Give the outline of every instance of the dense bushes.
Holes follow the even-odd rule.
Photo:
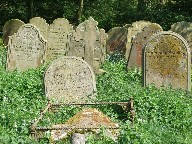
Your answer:
[[[144,89],[141,85],[141,72],[136,69],[134,70],[126,71],[126,64],[119,54],[112,57],[109,57],[103,66],[107,73],[103,75],[97,76],[97,88],[98,90],[97,101],[127,101],[131,95],[134,99],[134,102],[136,114],[134,127],[131,127],[128,118],[128,114],[122,111],[121,107],[107,106],[99,106],[97,107],[113,120],[119,123],[121,127],[120,131],[120,135],[116,143],[152,143],[150,144],[159,143],[184,143],[188,144],[192,143],[192,135],[191,131],[192,127],[192,106],[191,93],[180,90],[174,90],[170,88],[163,88],[158,89],[153,86],[149,86]],[[12,72],[6,72],[4,67],[5,65],[5,59],[6,51],[1,48],[1,52],[0,59],[1,57],[0,76],[0,141],[3,143],[37,143],[29,137],[29,128],[31,121],[37,117],[41,109],[44,108],[47,102],[43,88],[43,74],[46,66],[44,66],[38,69],[33,69],[20,73],[16,71]],[[51,123],[62,122],[66,120],[79,110],[72,107],[66,107],[62,110],[52,119]],[[91,134],[88,138],[88,143],[96,143],[100,144],[105,143],[114,143],[102,130],[97,137]],[[39,143],[48,143],[49,139],[45,137]],[[43,125],[48,124],[45,116],[45,120],[40,124]],[[71,115],[68,114],[70,110]]]

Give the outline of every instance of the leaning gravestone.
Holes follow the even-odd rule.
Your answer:
[[[192,23],[188,22],[185,22],[184,21],[176,23],[171,26],[171,31],[175,32],[179,34],[183,37],[184,37],[187,42],[188,42],[188,43],[192,54]]]
[[[77,102],[81,102],[85,100],[88,100],[88,98],[94,98],[95,96],[96,89],[95,76],[92,70],[89,65],[85,61],[80,58],[75,57],[63,56],[53,61],[46,71],[44,80],[45,82],[45,92],[47,97],[55,103],[63,101],[65,103]]]
[[[38,30],[34,25],[30,24],[24,24],[26,25],[22,25],[19,29],[18,32],[11,36],[10,35],[8,46],[7,63],[7,67],[5,68],[9,71],[12,71],[16,69],[19,71],[28,70],[26,69],[32,68],[36,68],[43,64],[43,58],[44,52],[46,48],[46,44],[47,42],[43,39]]]
[[[44,39],[47,40],[48,35],[48,31],[49,25],[46,21],[46,20],[40,17],[35,17],[31,19],[30,18],[29,23],[35,25],[39,30]]]
[[[104,61],[106,53],[106,47],[105,49],[107,35],[103,29],[101,29],[99,30],[97,26],[98,24],[97,20],[96,22],[91,16],[90,18],[77,26],[75,33],[74,31],[72,35],[68,35],[70,40],[68,44],[69,48],[68,55],[73,56],[81,57],[86,61],[88,62],[90,66],[95,70],[93,71],[98,71],[98,69],[100,66]]]
[[[48,39],[48,48],[46,49],[45,56],[45,61],[53,60],[61,56],[67,55],[66,54],[68,50],[67,44],[68,40],[68,34],[72,33],[73,29],[73,27],[69,22],[67,19],[61,18],[57,18],[59,19],[55,19],[51,25],[49,26]]]
[[[25,24],[24,22],[18,19],[12,19],[8,21],[7,21],[4,26],[3,29],[3,43],[6,47],[8,45],[9,37],[10,36],[17,32],[20,27]]]
[[[133,23],[131,27],[128,28],[127,40],[126,49],[125,55],[125,59],[128,60],[129,57],[132,44],[133,37],[145,27],[146,27],[146,26],[151,24],[151,22],[143,21],[137,21]]]
[[[148,85],[149,84],[154,84],[159,87],[162,86],[171,86],[174,88],[179,88],[184,89],[190,91],[191,89],[191,81],[190,77],[191,73],[190,72],[191,68],[190,55],[190,50],[187,43],[184,39],[184,38],[177,34],[172,32],[159,32],[159,33],[152,35],[144,47],[143,52],[143,82],[144,86]]]
[[[123,27],[117,27],[113,28],[110,30],[109,30],[107,34],[108,34],[108,36],[106,44],[107,53],[110,54],[112,54],[116,52],[120,52],[124,54],[125,54],[126,48],[127,39],[127,35],[128,27],[130,27],[130,25],[126,25]]]
[[[133,68],[137,68],[140,69],[142,65],[142,49],[145,43],[146,43],[150,36],[154,34],[155,33],[162,31],[162,29],[160,25],[155,23],[153,23],[149,24],[149,25],[145,27],[133,37],[132,44],[129,57],[128,56],[128,60],[127,69]]]

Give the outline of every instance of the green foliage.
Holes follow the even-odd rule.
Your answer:
[[[123,110],[121,106],[94,106],[105,114],[109,116],[112,120],[120,124],[119,137],[114,141],[105,133],[105,129],[101,129],[100,133],[96,135],[90,134],[87,139],[87,143],[91,144],[94,143],[100,144],[105,143],[130,143],[134,144],[145,143],[179,143],[177,144],[183,143],[188,144],[192,143],[192,135],[191,131],[192,127],[192,104],[191,93],[181,90],[174,90],[171,88],[166,88],[162,87],[158,89],[152,85],[145,88],[141,86],[141,72],[136,69],[126,71],[126,63],[119,53],[107,58],[103,68],[108,72],[103,75],[96,76],[98,94],[97,95],[97,101],[127,101],[130,97],[134,97],[134,106],[136,113],[134,125],[132,127],[129,118],[129,114]],[[5,70],[6,50],[1,46],[0,53],[0,59],[1,61],[0,70],[0,141],[3,143],[49,143],[49,138],[46,136],[38,142],[30,138],[30,133],[29,128],[32,121],[39,116],[40,110],[44,108],[47,102],[44,92],[43,85],[43,77],[45,65],[38,69],[33,69],[23,72],[6,72]],[[52,124],[63,123],[83,108],[77,107],[64,107],[54,115],[52,113],[46,114],[43,120],[39,124],[39,126],[49,126]],[[70,143],[70,139],[66,139],[64,143]]]

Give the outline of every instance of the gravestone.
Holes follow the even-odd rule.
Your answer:
[[[7,21],[4,26],[3,29],[3,43],[6,47],[8,45],[9,37],[10,36],[17,32],[20,27],[20,26],[24,25],[24,22],[18,19],[12,19],[8,21]]]
[[[19,29],[18,32],[11,36],[10,37],[8,45],[7,64],[6,70],[11,71],[16,69],[19,71],[28,70],[26,69],[32,68],[36,68],[43,64],[43,58],[44,52],[46,48],[46,43],[47,43],[42,37],[40,34],[39,30],[33,25],[31,24],[24,24],[26,25],[22,25]]]
[[[59,19],[55,19],[52,24],[51,23],[49,27],[48,38],[48,48],[46,49],[45,56],[45,61],[48,61],[56,59],[59,57],[66,55],[66,54],[68,50],[67,44],[68,40],[68,34],[72,33],[73,29],[73,27],[69,22],[67,19],[61,18],[57,18]]]
[[[161,26],[155,23],[152,23],[150,24],[142,29],[142,30],[135,35],[132,40],[132,44],[130,52],[127,63],[127,69],[134,68],[136,68],[141,69],[142,65],[142,49],[145,43],[146,43],[150,36],[154,34],[155,33],[162,31],[162,30]]]
[[[98,71],[98,69],[100,66],[104,61],[106,53],[106,47],[105,49],[107,35],[103,29],[101,29],[99,30],[97,26],[98,24],[97,20],[96,22],[91,16],[90,18],[77,26],[75,33],[74,31],[72,35],[68,35],[70,40],[68,44],[69,48],[68,55],[73,56],[82,57],[85,61],[89,63],[89,64],[93,69],[94,71]]]
[[[61,127],[67,127],[86,128],[90,128],[88,129],[79,129],[79,132],[84,133],[91,131],[97,133],[99,132],[99,128],[103,126],[104,126],[109,129],[105,130],[107,131],[107,135],[115,140],[117,138],[118,132],[117,128],[118,128],[119,127],[118,123],[112,122],[109,117],[106,116],[106,115],[94,108],[84,108],[83,110],[79,112],[63,124],[61,124],[53,125],[52,128],[57,129]],[[52,141],[59,140],[63,139],[67,137],[67,134],[71,133],[73,130],[71,129],[69,130],[52,130],[51,133],[51,139]],[[117,129],[110,129],[111,128],[115,128]],[[93,129],[90,129],[91,128]],[[97,129],[94,129],[95,128]]]
[[[190,91],[191,89],[191,81],[190,77],[191,73],[190,72],[191,68],[190,55],[190,50],[187,43],[182,36],[172,32],[159,32],[159,33],[152,35],[144,47],[143,52],[143,85],[145,86],[150,84],[154,84],[158,87],[163,86],[171,86],[174,88],[179,88]]]
[[[145,27],[148,25],[152,24],[151,23],[146,21],[137,21],[133,23],[131,27],[128,28],[127,40],[126,49],[125,55],[125,59],[128,60],[129,57],[132,44],[132,41],[133,37]]]
[[[57,59],[51,63],[51,64],[46,71],[44,80],[45,82],[45,92],[48,99],[53,100],[55,103],[63,101],[66,103],[76,102],[80,102],[86,100],[90,98],[95,98],[96,87],[95,80],[95,76],[92,70],[89,65],[85,61],[80,58],[67,56],[65,56]]]
[[[190,48],[191,54],[192,52],[192,23],[188,22],[181,21],[183,22],[178,22],[172,25],[171,27],[171,31],[175,32],[179,34],[184,38],[185,38],[185,39],[188,43]]]
[[[123,27],[117,27],[113,28],[110,30],[109,30],[107,34],[108,34],[108,36],[106,44],[107,53],[109,54],[113,54],[115,52],[119,52],[125,54],[126,48],[127,39],[127,35],[128,27],[130,27],[130,25],[127,25]]]
[[[30,18],[29,23],[34,25],[39,29],[40,33],[46,41],[48,37],[48,31],[49,25],[46,21],[46,20],[40,17],[35,17],[31,19]]]

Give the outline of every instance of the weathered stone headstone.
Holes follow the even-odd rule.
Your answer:
[[[172,32],[159,32],[159,33],[152,35],[144,47],[143,52],[143,85],[145,86],[150,84],[154,84],[159,87],[162,86],[171,86],[174,88],[179,88],[190,91],[191,89],[191,81],[190,77],[191,73],[190,72],[191,68],[190,55],[190,50],[187,43],[182,36]]]
[[[94,98],[95,96],[96,89],[95,76],[92,70],[89,65],[85,61],[80,58],[74,57],[64,56],[59,58],[52,62],[50,66],[48,68],[45,74],[45,87],[46,95],[49,99],[55,101],[53,102],[58,102],[62,101],[66,103],[75,102],[80,102],[88,99],[89,98]]]
[[[8,45],[9,37],[10,36],[17,32],[20,27],[24,24],[26,24],[24,22],[18,19],[12,19],[8,21],[7,21],[4,26],[3,29],[3,43],[6,47]]]
[[[175,32],[179,34],[184,38],[185,38],[185,39],[188,43],[190,48],[191,54],[192,52],[192,23],[188,22],[185,22],[184,21],[176,23],[171,26],[171,31]]]
[[[42,37],[40,34],[39,30],[33,25],[31,24],[24,24],[26,25],[22,25],[19,29],[18,32],[13,35],[9,37],[8,49],[7,60],[7,70],[10,71],[17,69],[19,71],[28,70],[26,69],[32,68],[36,68],[40,66],[43,62],[43,58],[44,52],[46,48],[46,43],[47,43]]]
[[[81,57],[86,61],[87,61],[94,71],[98,71],[98,62],[99,64],[99,65],[104,62],[106,51],[106,47],[105,49],[107,35],[103,29],[101,29],[99,30],[97,26],[98,24],[97,20],[96,22],[91,16],[89,19],[78,25],[75,32],[71,35],[69,37],[70,40],[68,44],[69,48],[68,55],[73,56]],[[98,61],[97,66],[93,65],[96,63],[93,61]]]
[[[137,21],[133,23],[131,28],[130,26],[128,29],[127,39],[126,50],[125,54],[125,58],[127,61],[129,57],[132,44],[132,41],[133,37],[145,27],[146,27],[146,26],[151,24],[151,22],[143,21]]]
[[[135,35],[132,40],[132,44],[130,52],[128,59],[127,69],[133,68],[137,68],[140,69],[142,65],[142,49],[145,43],[146,43],[150,36],[154,34],[155,33],[162,31],[162,30],[161,26],[155,23],[152,23],[150,24],[142,29],[142,30]]]
[[[48,37],[48,31],[49,25],[46,21],[46,20],[40,17],[35,17],[31,19],[30,18],[29,23],[34,25],[39,29],[40,33],[46,41]]]
[[[49,27],[48,38],[48,48],[46,50],[45,57],[45,61],[53,60],[61,56],[67,55],[66,54],[68,50],[67,44],[68,40],[68,34],[72,33],[73,29],[73,27],[69,22],[67,19],[61,18],[57,18],[59,19],[55,19],[52,24],[51,23]]]
[[[88,129],[78,129],[81,133],[85,133],[89,131],[91,131],[96,133],[100,132],[99,131],[98,127],[99,129],[101,126],[105,126],[107,128],[117,128],[119,127],[118,123],[112,122],[109,117],[106,116],[106,115],[94,108],[84,108],[83,110],[79,112],[67,121],[66,123],[62,124],[53,125],[52,128],[56,129],[60,127],[67,127],[86,128],[90,128]],[[51,139],[52,141],[59,140],[58,138],[60,138],[60,140],[67,137],[67,133],[70,133],[74,130],[52,130],[51,133]],[[118,132],[118,130],[114,129],[109,129],[108,132],[108,136],[114,139],[117,138]],[[91,128],[93,129],[90,129]],[[97,129],[94,129],[95,128]]]
[[[127,25],[123,27],[117,27],[113,28],[110,30],[109,30],[107,34],[108,34],[108,38],[106,44],[107,53],[109,54],[113,54],[115,52],[120,52],[124,54],[125,54],[126,49],[127,37],[128,25]]]

